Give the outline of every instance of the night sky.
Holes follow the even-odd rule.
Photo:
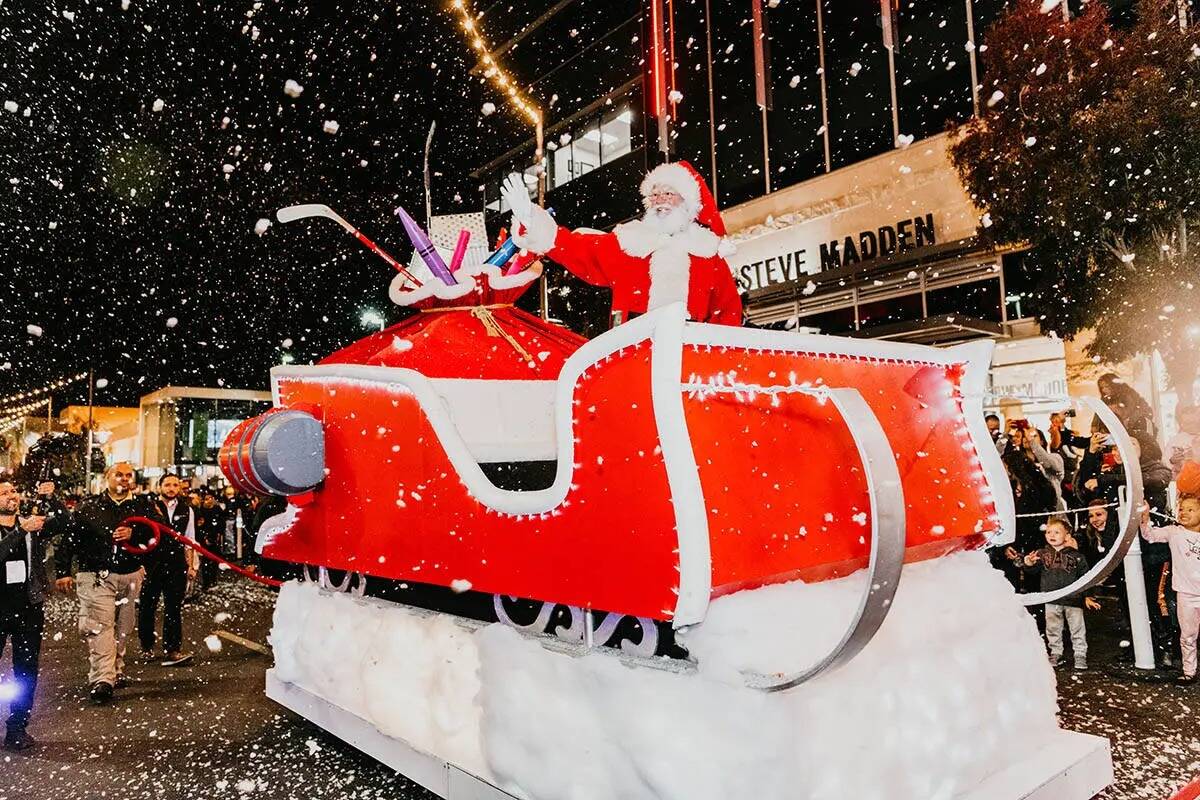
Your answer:
[[[5,246],[0,269],[0,398],[92,366],[109,383],[97,396],[97,404],[128,404],[164,384],[266,388],[269,367],[280,362],[287,339],[296,362],[312,361],[365,334],[359,313],[373,307],[395,322],[402,314],[385,295],[393,271],[327,220],[272,225],[260,236],[255,223],[297,202],[325,202],[403,260],[410,250],[392,210],[400,203],[422,216],[421,153],[431,119],[439,123],[433,158],[436,213],[478,210],[479,199],[466,173],[479,164],[474,151],[494,127],[520,124],[503,108],[485,119],[479,110],[483,91],[467,77],[468,50],[445,3],[435,1],[311,3],[103,0],[98,3],[22,1],[0,5],[0,167],[7,198],[0,212],[0,234]],[[84,398],[83,388],[56,397],[56,405]],[[289,79],[304,87],[298,98],[284,92]]]

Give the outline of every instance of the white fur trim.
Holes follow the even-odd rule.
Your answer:
[[[553,248],[557,235],[558,227],[553,217],[544,209],[537,206],[532,206],[530,215],[530,219],[524,222],[524,231],[516,236],[516,242],[524,248],[539,255],[547,252]]]
[[[723,258],[727,258],[733,255],[737,252],[737,246],[735,242],[726,237],[722,237],[719,242],[717,254]]]
[[[680,234],[667,234],[640,219],[617,226],[615,230],[621,249],[627,254],[636,258],[649,258],[650,289],[647,304],[648,311],[676,303],[687,304],[690,278],[690,256],[706,258],[717,255],[722,240],[706,227],[693,223]]]
[[[687,305],[690,280],[690,269],[691,255],[677,242],[673,242],[668,245],[658,249],[650,256],[649,263],[650,284],[647,305],[647,312],[676,303]]]
[[[706,258],[717,255],[722,240],[710,230],[696,223],[691,223],[688,228],[678,234],[667,234],[640,219],[616,226],[615,230],[621,250],[631,256],[639,258],[647,257],[673,242],[681,245],[688,254]]]
[[[657,185],[667,186],[680,194],[689,213],[690,219],[695,219],[701,209],[700,189],[693,174],[684,167],[677,163],[665,163],[657,166],[648,173],[640,185],[640,192],[643,198],[647,196],[652,188]]]
[[[399,273],[393,278],[389,286],[388,294],[393,303],[403,306],[410,306],[434,296],[442,300],[454,300],[468,297],[475,292],[476,284],[474,277],[481,274],[486,276],[488,284],[493,290],[504,290],[528,284],[537,279],[542,273],[541,262],[535,262],[527,268],[513,275],[505,275],[496,267],[481,263],[472,266],[464,265],[454,274],[459,283],[451,285],[445,284],[435,277],[425,280],[420,287],[413,287],[404,275]]]

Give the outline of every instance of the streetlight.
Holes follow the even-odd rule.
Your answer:
[[[364,309],[360,315],[360,320],[361,324],[368,327],[375,326],[382,332],[385,328],[385,320],[382,314],[376,310],[372,309]]]

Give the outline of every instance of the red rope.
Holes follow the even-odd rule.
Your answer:
[[[154,531],[151,540],[144,546],[134,545],[130,541],[122,542],[121,546],[125,551],[135,555],[142,555],[150,553],[158,547],[161,541],[161,534],[165,533],[184,545],[193,549],[208,558],[243,576],[267,586],[281,587],[283,582],[259,575],[232,562],[212,552],[194,540],[166,525],[150,518],[139,516],[132,516],[123,521],[122,526],[142,525]]]
[[[1171,800],[1195,800],[1200,797],[1200,778],[1199,778],[1181,789],[1177,794],[1172,796]]]

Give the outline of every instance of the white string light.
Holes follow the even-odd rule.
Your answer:
[[[87,377],[88,372],[82,372],[73,376],[61,379],[38,389],[28,391],[15,394],[0,400],[0,415],[8,413],[11,409],[7,409],[2,407],[21,401],[34,398],[47,393],[55,391]]]
[[[790,384],[750,384],[737,381],[735,372],[718,374],[706,380],[700,380],[698,375],[693,374],[686,383],[681,384],[681,389],[690,397],[704,400],[710,396],[722,394],[733,394],[738,402],[753,402],[758,395],[770,396],[772,406],[780,406],[780,394],[803,394],[816,397],[822,405],[830,396],[828,387],[815,386],[810,383],[797,383],[795,373],[789,374]]]
[[[460,15],[463,27],[466,32],[473,48],[480,52],[482,61],[485,66],[484,76],[492,80],[502,93],[506,94],[511,102],[528,117],[531,123],[536,124],[540,121],[541,116],[540,112],[533,103],[519,92],[518,85],[501,67],[492,55],[472,14],[463,0],[453,0],[451,5]]]
[[[39,407],[50,403],[49,397],[25,404],[21,406],[7,409],[0,411],[0,425],[9,423],[18,422],[28,416],[30,412]]]

